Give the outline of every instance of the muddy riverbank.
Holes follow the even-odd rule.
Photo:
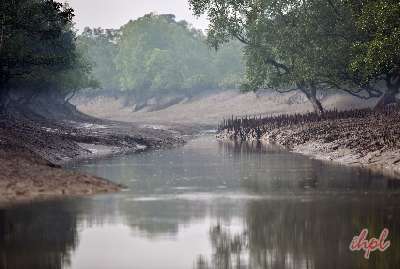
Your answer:
[[[124,154],[147,150],[152,150],[171,147],[184,143],[182,134],[190,133],[190,128],[176,126],[176,130],[171,130],[175,127],[140,126],[133,124],[102,120],[88,117],[81,120],[67,120],[31,119],[24,117],[16,118],[4,115],[0,119],[0,207],[12,203],[28,201],[53,197],[89,195],[99,193],[117,192],[122,187],[105,180],[91,175],[75,173],[64,170],[61,165],[67,162],[82,159],[98,158],[109,155]]]
[[[400,178],[400,124],[398,120],[400,116],[400,109],[397,105],[380,111],[375,111],[368,109],[340,112],[334,111],[330,112],[323,118],[319,118],[312,113],[294,116],[280,116],[232,123],[237,126],[222,127],[217,137],[223,139],[253,141],[257,140],[266,143],[274,143],[295,152],[304,154],[317,159],[332,161],[346,165],[360,166],[384,173],[389,176]]]
[[[102,193],[107,193],[119,191],[122,187],[104,179],[87,174],[67,171],[45,160],[36,154],[22,148],[2,148],[0,151],[0,167],[1,171],[0,178],[0,207],[40,199],[54,198],[66,196],[83,196]]]

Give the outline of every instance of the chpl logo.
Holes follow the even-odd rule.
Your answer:
[[[368,233],[368,229],[363,229],[360,233],[359,235],[353,237],[353,239],[351,242],[349,247],[351,251],[358,251],[362,250],[366,253],[364,253],[364,257],[365,259],[369,259],[371,251],[372,252],[378,250],[382,252],[386,250],[390,247],[390,241],[385,241],[387,238],[389,234],[389,230],[386,228],[384,228],[381,233],[378,239],[373,237],[371,239],[367,240]]]

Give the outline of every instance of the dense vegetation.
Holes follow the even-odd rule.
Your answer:
[[[217,53],[206,45],[206,37],[202,32],[193,28],[185,21],[176,21],[174,15],[162,15],[148,14],[136,20],[129,22],[118,30],[107,30],[86,28],[82,35],[78,39],[80,47],[87,52],[88,57],[93,62],[94,76],[100,83],[103,89],[128,92],[137,98],[147,98],[158,95],[177,93],[190,94],[207,89],[228,88],[238,88],[244,71],[242,60],[241,44],[237,42],[226,43]]]
[[[208,38],[209,43],[217,47],[234,37],[245,45],[247,65],[247,81],[244,85],[245,90],[256,90],[260,88],[268,88],[280,91],[300,90],[307,96],[317,112],[322,113],[323,109],[317,97],[317,91],[329,89],[339,89],[364,99],[383,96],[377,106],[383,106],[397,101],[395,95],[400,91],[400,41],[399,37],[400,21],[400,5],[398,1],[390,0],[371,1],[367,0],[309,0],[305,1],[291,0],[263,0],[259,1],[245,0],[189,0],[195,15],[207,14],[211,23]]]
[[[2,112],[11,107],[22,107],[37,106],[40,99],[42,104],[54,102],[63,102],[75,90],[92,86],[96,86],[90,75],[90,66],[78,50],[75,44],[75,34],[72,28],[73,10],[67,6],[51,0],[2,0],[0,4],[0,107]]]
[[[299,90],[305,94],[317,112],[323,113],[324,109],[317,97],[318,92],[330,89],[341,90],[363,99],[379,97],[378,108],[396,102],[400,88],[400,3],[393,0],[309,0],[305,1],[291,0],[189,0],[195,15],[207,14],[210,20],[210,28],[207,34],[193,28],[186,21],[176,21],[174,15],[163,15],[149,14],[128,23],[117,30],[87,29],[77,37],[73,29],[73,10],[67,5],[51,0],[5,0],[0,2],[0,106],[2,111],[11,106],[40,106],[51,102],[66,103],[78,89],[100,88],[133,96],[136,101],[157,96],[178,94],[187,96],[208,89],[241,88],[254,91],[263,88],[274,89],[281,92]],[[246,62],[246,71],[242,63],[242,51]]]

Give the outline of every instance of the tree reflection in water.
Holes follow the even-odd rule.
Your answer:
[[[11,210],[0,210],[0,268],[9,269],[18,269],[22,268],[37,269],[58,269],[62,268],[69,263],[69,255],[77,247],[77,233],[76,229],[77,223],[76,214],[72,213],[62,208],[52,207],[46,208],[34,205],[29,207],[14,208]]]
[[[173,263],[167,265],[185,269],[194,264],[194,268],[301,268],[397,268],[400,263],[400,232],[397,228],[400,218],[399,182],[367,171],[327,164],[261,144],[247,144],[221,143],[219,147],[206,140],[199,144],[194,143],[183,150],[177,149],[103,161],[85,167],[98,175],[116,179],[130,187],[131,191],[93,198],[42,202],[0,211],[0,268],[14,269],[25,268],[41,269],[54,268],[98,268],[102,249],[116,249],[112,256],[104,255],[106,259],[111,257],[117,268],[165,268],[166,261]],[[377,237],[385,226],[389,228],[392,245],[385,253],[373,252],[369,261],[364,260],[362,252],[353,253],[348,250],[351,239],[364,228],[368,228],[371,235]],[[144,252],[135,256],[130,253],[132,249]],[[118,235],[122,238],[113,242],[108,239]],[[93,251],[93,246],[99,246],[99,252]],[[81,243],[77,249],[79,235]]]
[[[298,154],[291,153],[277,146],[258,142],[219,142],[219,150],[226,156],[232,156],[240,170],[241,186],[252,192],[263,193],[267,192],[275,194],[278,192],[303,192],[309,190],[316,190],[320,193],[325,192],[337,191],[344,192],[357,192],[365,190],[381,191],[394,190],[399,189],[400,185],[399,181],[388,177],[383,178],[381,174],[372,172],[370,170],[335,164],[331,162],[324,162],[308,158]]]
[[[332,198],[308,199],[278,199],[249,201],[247,205],[244,229],[237,233],[230,231],[229,226],[223,226],[220,222],[210,228],[210,239],[213,249],[213,255],[209,262],[205,256],[198,256],[195,268],[249,268],[253,269],[262,268],[362,268],[393,268],[392,264],[400,264],[400,247],[394,242],[400,242],[400,232],[397,228],[400,218],[400,208],[399,197],[381,195],[372,197],[354,197],[354,199]],[[369,260],[364,260],[362,252],[354,253],[348,250],[351,239],[364,227],[369,229],[370,235],[378,237],[383,227],[388,227],[390,231],[389,239],[394,243],[385,253],[377,252],[372,253]],[[389,202],[393,206],[389,208],[383,206]]]
[[[262,199],[251,200],[246,203],[242,231],[231,231],[230,226],[219,223],[211,227],[209,235],[213,250],[211,259],[201,255],[197,258],[195,268],[280,268],[392,268],[394,264],[400,264],[400,247],[394,244],[384,253],[376,252],[372,254],[370,260],[364,260],[362,252],[353,253],[348,249],[352,238],[364,228],[368,228],[371,236],[378,237],[383,228],[387,227],[390,231],[389,240],[400,243],[400,231],[396,228],[400,222],[400,206],[398,190],[398,181],[364,170],[337,166],[291,154],[272,145],[264,145],[260,143],[224,143],[219,143],[220,151],[231,156],[240,164],[241,186],[249,192],[267,195]]]

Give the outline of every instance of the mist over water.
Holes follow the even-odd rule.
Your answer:
[[[363,253],[353,253],[348,250],[352,237],[367,227],[376,237],[385,226],[390,230],[389,239],[395,242],[400,239],[396,226],[400,210],[397,182],[363,170],[329,164],[260,144],[241,144],[217,142],[213,137],[205,136],[196,139],[179,148],[74,164],[71,169],[93,173],[129,187],[123,193],[62,201],[50,201],[3,210],[0,214],[0,253],[3,268],[356,268],[387,268],[399,262],[398,248],[394,243],[386,253],[372,253],[369,262],[362,258]]]

